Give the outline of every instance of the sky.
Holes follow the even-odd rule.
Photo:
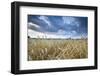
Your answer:
[[[43,15],[28,15],[28,36],[30,36],[32,38],[77,38],[75,39],[83,37],[87,37],[88,33],[88,17],[84,17],[70,16],[59,16]]]

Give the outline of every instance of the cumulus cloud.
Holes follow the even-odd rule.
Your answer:
[[[43,32],[40,32],[29,29],[28,31],[28,35],[32,38],[56,38],[54,39],[58,38],[65,39],[70,37],[70,35],[64,36],[66,35],[59,34],[58,36],[58,33],[54,33],[46,32],[47,33]]]
[[[62,29],[58,30],[57,34],[60,35],[64,35],[68,33],[64,30],[60,30]]]
[[[48,18],[47,16],[39,16],[39,19],[45,22],[46,24],[47,22],[47,25],[51,27],[51,23]]]
[[[76,33],[77,32],[73,31],[68,32],[70,31],[67,32],[63,30],[59,30],[58,32],[40,32],[32,30],[28,30],[28,35],[31,37],[36,38],[40,37],[38,38],[60,38],[64,39],[69,38],[76,34]]]
[[[28,23],[29,28],[32,26],[38,28],[40,28],[40,26],[31,22]]]
[[[64,25],[65,24],[69,24],[67,25],[75,26],[79,27],[79,23],[80,24],[78,20],[75,19],[77,18],[71,17],[62,17]]]
[[[42,31],[42,28],[38,25],[31,22],[29,22],[28,25],[28,29],[29,29],[37,31]]]
[[[87,17],[83,18],[85,17],[81,17],[65,16],[45,16],[35,15],[31,15],[28,20],[29,20],[28,23],[28,35],[34,38],[38,38],[39,35],[41,38],[46,36],[48,38],[67,38],[71,37],[75,38],[80,37],[80,34],[84,34],[82,35],[87,36]]]
[[[78,33],[74,30],[70,32],[74,33],[72,34],[74,34]]]
[[[74,21],[75,21],[73,17],[62,17],[64,25],[65,24],[70,24]]]

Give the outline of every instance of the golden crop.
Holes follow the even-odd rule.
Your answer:
[[[65,59],[78,59],[87,58],[88,56],[88,46],[87,39],[36,39],[28,38],[28,59],[29,61],[34,60],[56,60],[60,59],[58,60]]]

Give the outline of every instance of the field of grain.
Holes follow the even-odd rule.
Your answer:
[[[28,38],[28,59],[29,61],[36,60],[54,60],[69,59],[78,59],[87,58],[88,56],[88,46],[87,39],[76,39],[78,40],[70,39],[63,40],[61,39],[36,39]]]

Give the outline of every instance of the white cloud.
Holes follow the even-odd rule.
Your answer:
[[[29,22],[28,25],[28,27],[35,26],[33,27],[40,28],[40,26],[31,22]]]
[[[30,36],[32,38],[38,38],[39,37],[41,38],[45,35],[43,33],[39,32],[29,29],[28,30],[28,36]]]
[[[73,31],[67,32],[63,30],[59,30],[58,32],[52,32],[54,33],[48,32],[39,32],[29,29],[28,32],[28,36],[30,36],[32,38],[59,38],[63,39],[70,38],[77,38],[79,37],[74,37],[72,36],[76,34],[76,31]]]
[[[62,17],[62,18],[64,22],[64,24],[71,24],[75,19],[72,17]]]
[[[39,32],[29,29],[28,32],[28,36],[30,36],[32,38],[60,38],[64,39],[65,38],[69,38],[71,36],[59,35],[56,33],[52,34],[54,33],[51,33]]]
[[[79,22],[73,17],[62,17],[63,21],[64,24],[68,24],[73,26],[77,25],[75,26],[79,27]]]
[[[68,33],[64,30],[60,29],[61,30],[58,30],[57,34],[60,35],[64,34],[63,35],[67,34]]]
[[[44,16],[40,16],[39,19],[45,21],[43,22],[47,23],[49,27],[51,27],[51,23],[48,19],[48,17]]]
[[[78,28],[80,25],[81,24],[77,21],[76,20],[75,24]]]
[[[74,29],[72,32],[71,30],[72,34],[76,35],[75,34],[77,33]]]
[[[66,36],[70,37],[77,34],[78,33],[74,30],[70,31],[66,31],[61,29],[57,31],[59,32],[55,33],[58,35],[62,35],[66,37]]]

